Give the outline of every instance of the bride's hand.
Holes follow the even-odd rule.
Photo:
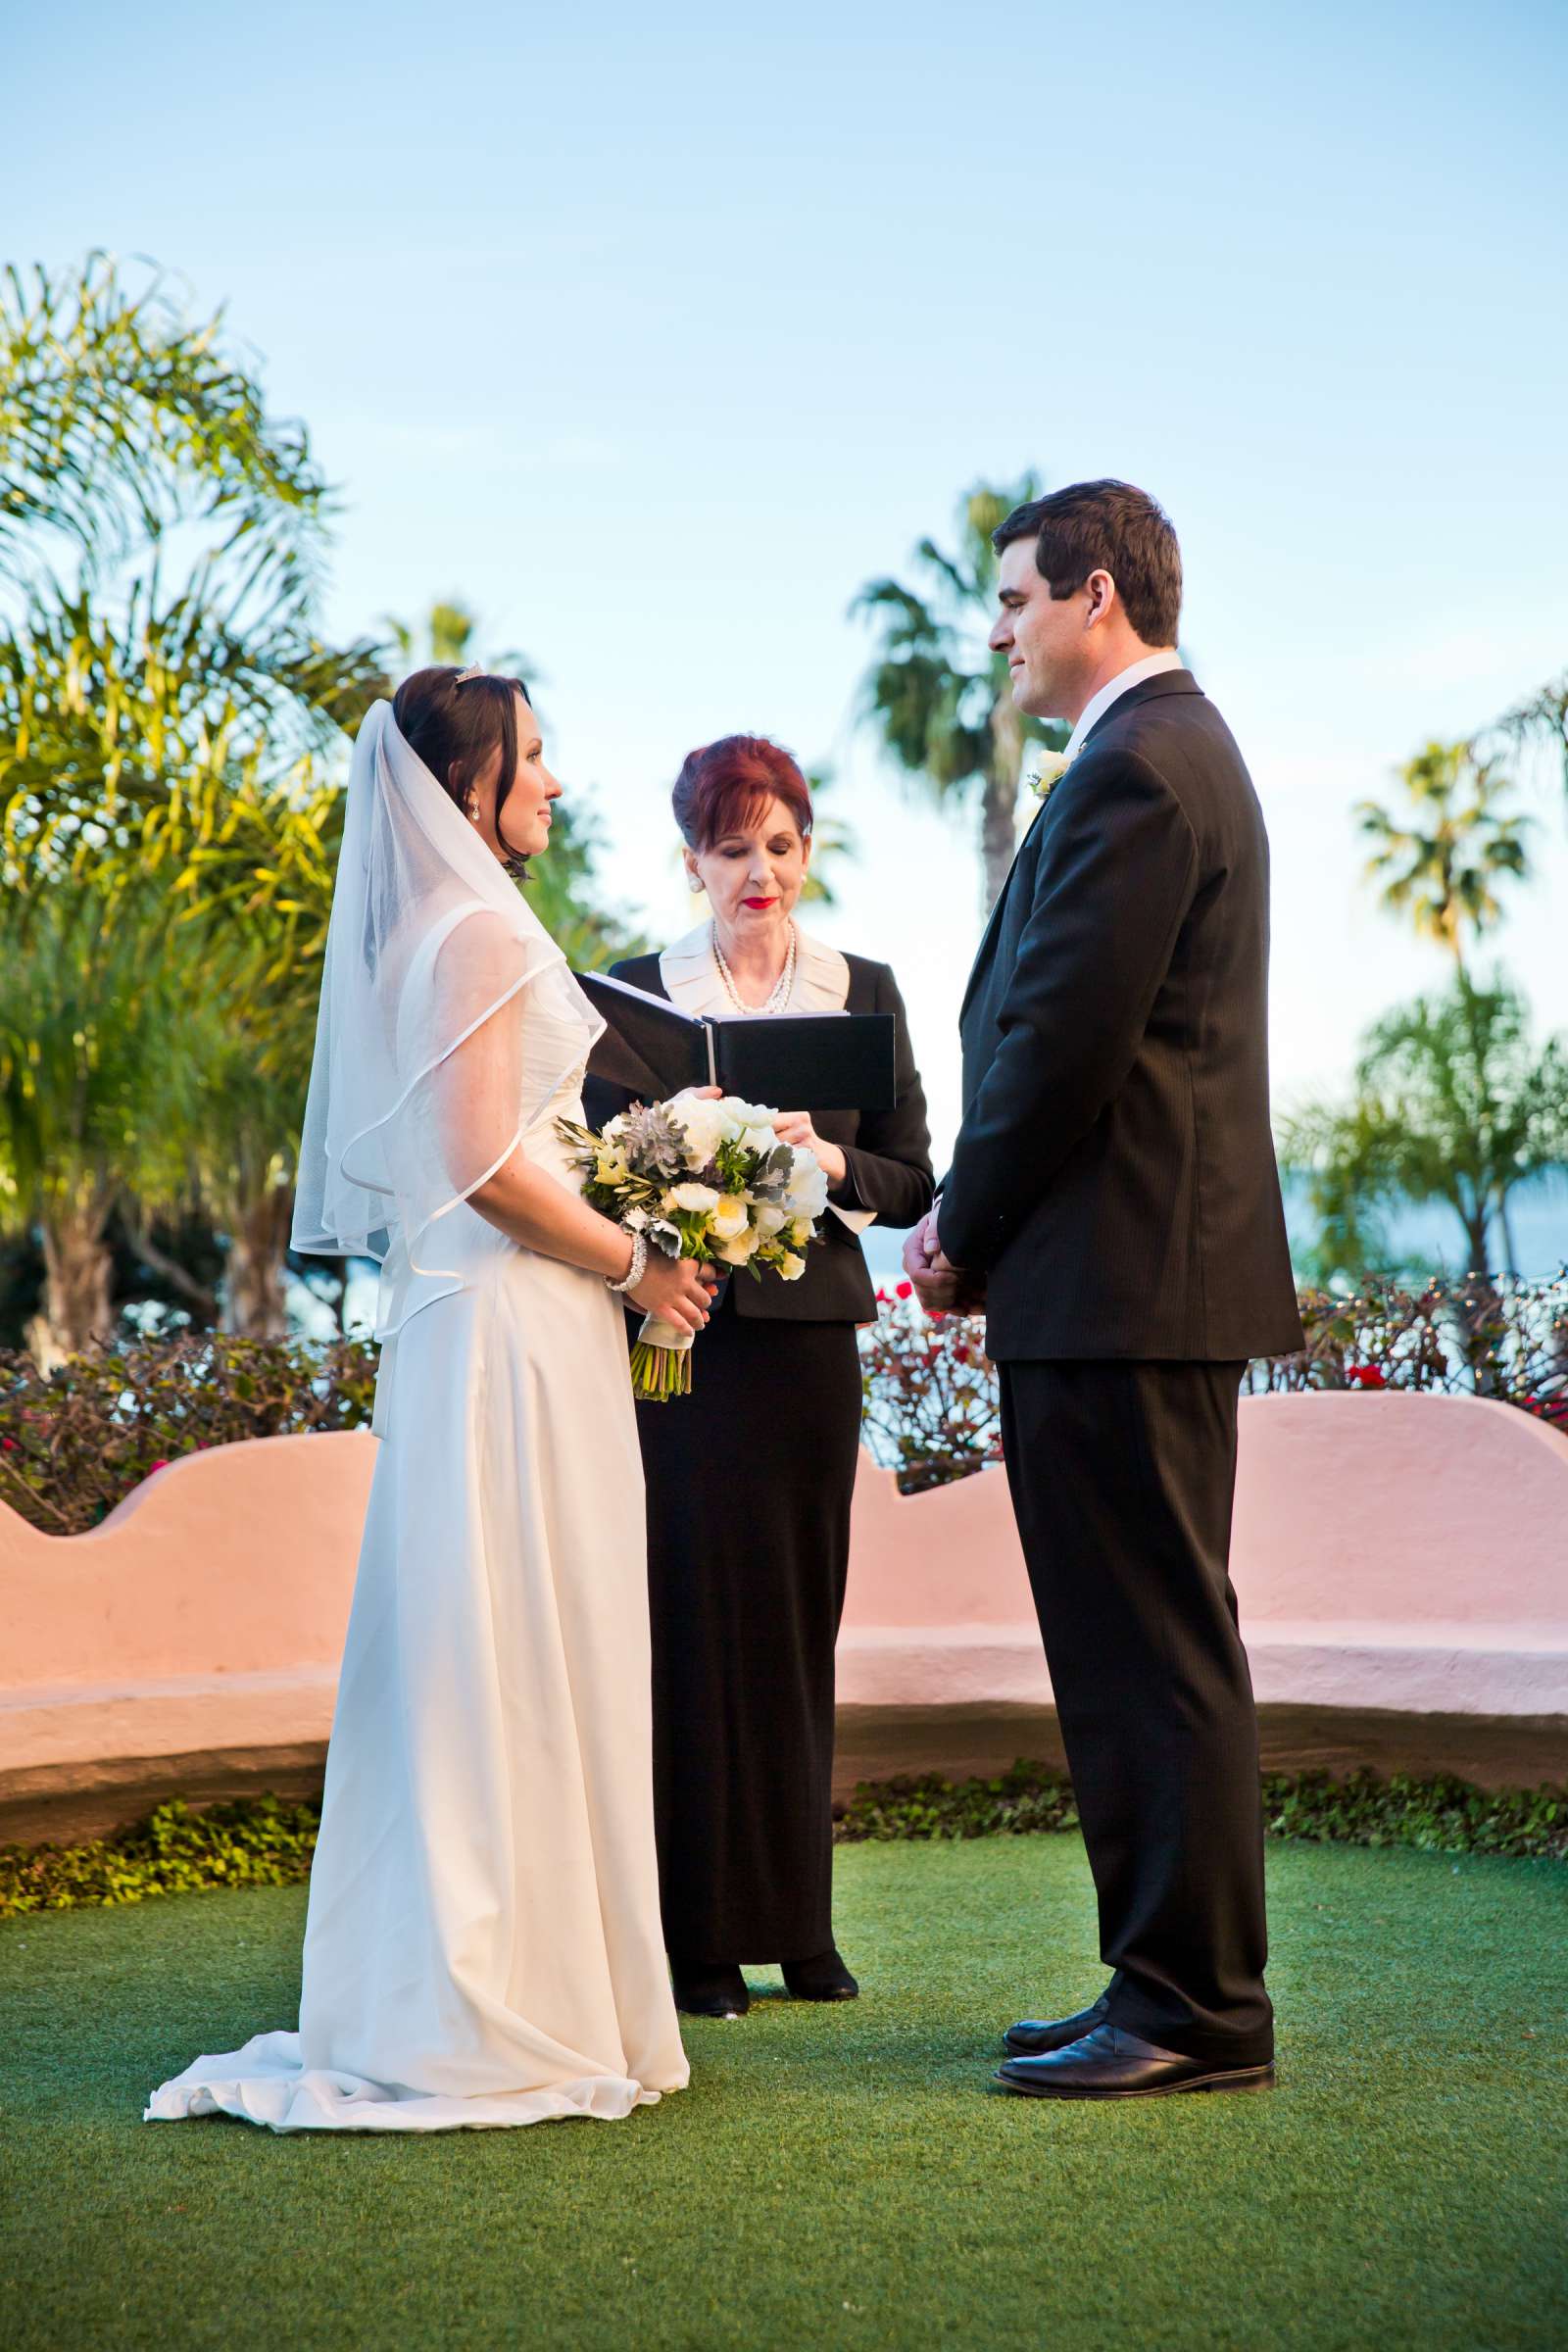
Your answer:
[[[651,1251],[642,1283],[629,1296],[634,1305],[679,1331],[696,1335],[709,1320],[709,1311],[717,1281],[710,1268],[690,1259],[673,1260],[657,1251]]]
[[[840,1184],[845,1180],[848,1164],[842,1148],[816,1135],[808,1111],[779,1112],[774,1121],[775,1133],[792,1148],[808,1149],[813,1152],[832,1186]]]

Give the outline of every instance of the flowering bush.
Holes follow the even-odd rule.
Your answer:
[[[46,1379],[25,1354],[0,1352],[0,1498],[47,1533],[66,1535],[90,1529],[156,1468],[188,1451],[247,1438],[368,1426],[373,1402],[375,1350],[368,1341],[342,1341],[324,1348],[298,1342],[259,1343],[207,1334],[74,1358]],[[1307,1346],[1295,1355],[1254,1360],[1243,1381],[1248,1394],[1317,1390],[1480,1394],[1513,1404],[1568,1432],[1568,1278],[1567,1274],[1545,1284],[1473,1280],[1415,1292],[1384,1284],[1346,1298],[1311,1291],[1300,1298]],[[906,1493],[930,1488],[1001,1459],[996,1373],[984,1351],[984,1318],[957,1315],[925,1317],[903,1282],[879,1297],[880,1318],[860,1335],[866,1445]]]
[[[1419,1292],[1389,1282],[1372,1283],[1350,1297],[1307,1290],[1298,1298],[1307,1345],[1298,1353],[1253,1361],[1243,1385],[1248,1394],[1323,1389],[1421,1391],[1479,1395],[1514,1405],[1568,1431],[1568,1274],[1567,1269],[1549,1282],[1529,1282],[1473,1275],[1458,1283],[1431,1282]]]
[[[1001,1458],[999,1402],[994,1368],[984,1351],[984,1318],[957,1314],[926,1316],[914,1300],[910,1283],[901,1282],[894,1295],[878,1290],[879,1321],[860,1332],[865,1442],[879,1463],[897,1470],[902,1492],[914,1493],[971,1473]]]
[[[28,1355],[0,1350],[0,1499],[46,1533],[69,1536],[91,1528],[152,1472],[184,1453],[243,1439],[368,1426],[373,1405],[375,1353],[369,1343],[344,1340],[328,1347],[202,1335],[74,1357],[45,1378]]]
[[[1568,1277],[1567,1273],[1544,1284],[1473,1277],[1460,1284],[1432,1283],[1418,1293],[1385,1282],[1347,1298],[1311,1290],[1299,1298],[1306,1345],[1295,1354],[1255,1359],[1243,1380],[1245,1394],[1345,1389],[1364,1393],[1410,1391],[1480,1395],[1510,1403],[1568,1431]],[[898,1472],[901,1490],[911,1493],[968,1474],[1000,1458],[999,1407],[994,1368],[984,1353],[984,1317],[923,1314],[906,1282],[892,1295],[879,1291],[879,1322],[860,1334],[866,1442],[876,1460]]]

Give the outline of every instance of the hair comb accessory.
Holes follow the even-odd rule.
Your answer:
[[[464,684],[483,677],[487,674],[480,665],[473,665],[463,671],[454,682],[456,686],[460,687]]]

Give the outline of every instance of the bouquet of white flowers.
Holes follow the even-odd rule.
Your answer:
[[[601,1134],[564,1119],[557,1126],[584,1179],[583,1197],[592,1206],[670,1256],[747,1269],[755,1280],[767,1267],[789,1282],[805,1273],[804,1248],[817,1237],[817,1222],[826,1207],[827,1178],[813,1152],[781,1142],[773,1126],[777,1111],[731,1097],[711,1100],[689,1090],[649,1107],[639,1103],[608,1122]],[[634,1393],[659,1401],[691,1391],[690,1337],[649,1316],[630,1356]]]

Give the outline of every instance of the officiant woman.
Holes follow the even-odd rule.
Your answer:
[[[656,1806],[663,1923],[678,2005],[692,2015],[736,2016],[749,2006],[741,1963],[781,1963],[788,1992],[812,2001],[853,1999],[858,1986],[836,1948],[831,1918],[831,1775],[834,1736],[834,1647],[845,1592],[862,1398],[856,1328],[877,1314],[859,1235],[874,1221],[905,1229],[923,1216],[934,1195],[926,1107],[892,969],[819,942],[795,919],[811,856],[812,797],[796,760],[767,738],[732,735],[689,755],[671,795],[690,887],[707,898],[709,916],[662,954],[617,962],[615,975],[695,1014],[723,1016],[892,1012],[896,1023],[897,1099],[891,1110],[790,1113],[779,1132],[817,1152],[829,1178],[829,1209],[798,1282],[731,1274],[694,1352],[691,1396],[637,1407],[646,1478],[653,1640]],[[596,1125],[625,1102],[603,1088],[587,1103]]]

